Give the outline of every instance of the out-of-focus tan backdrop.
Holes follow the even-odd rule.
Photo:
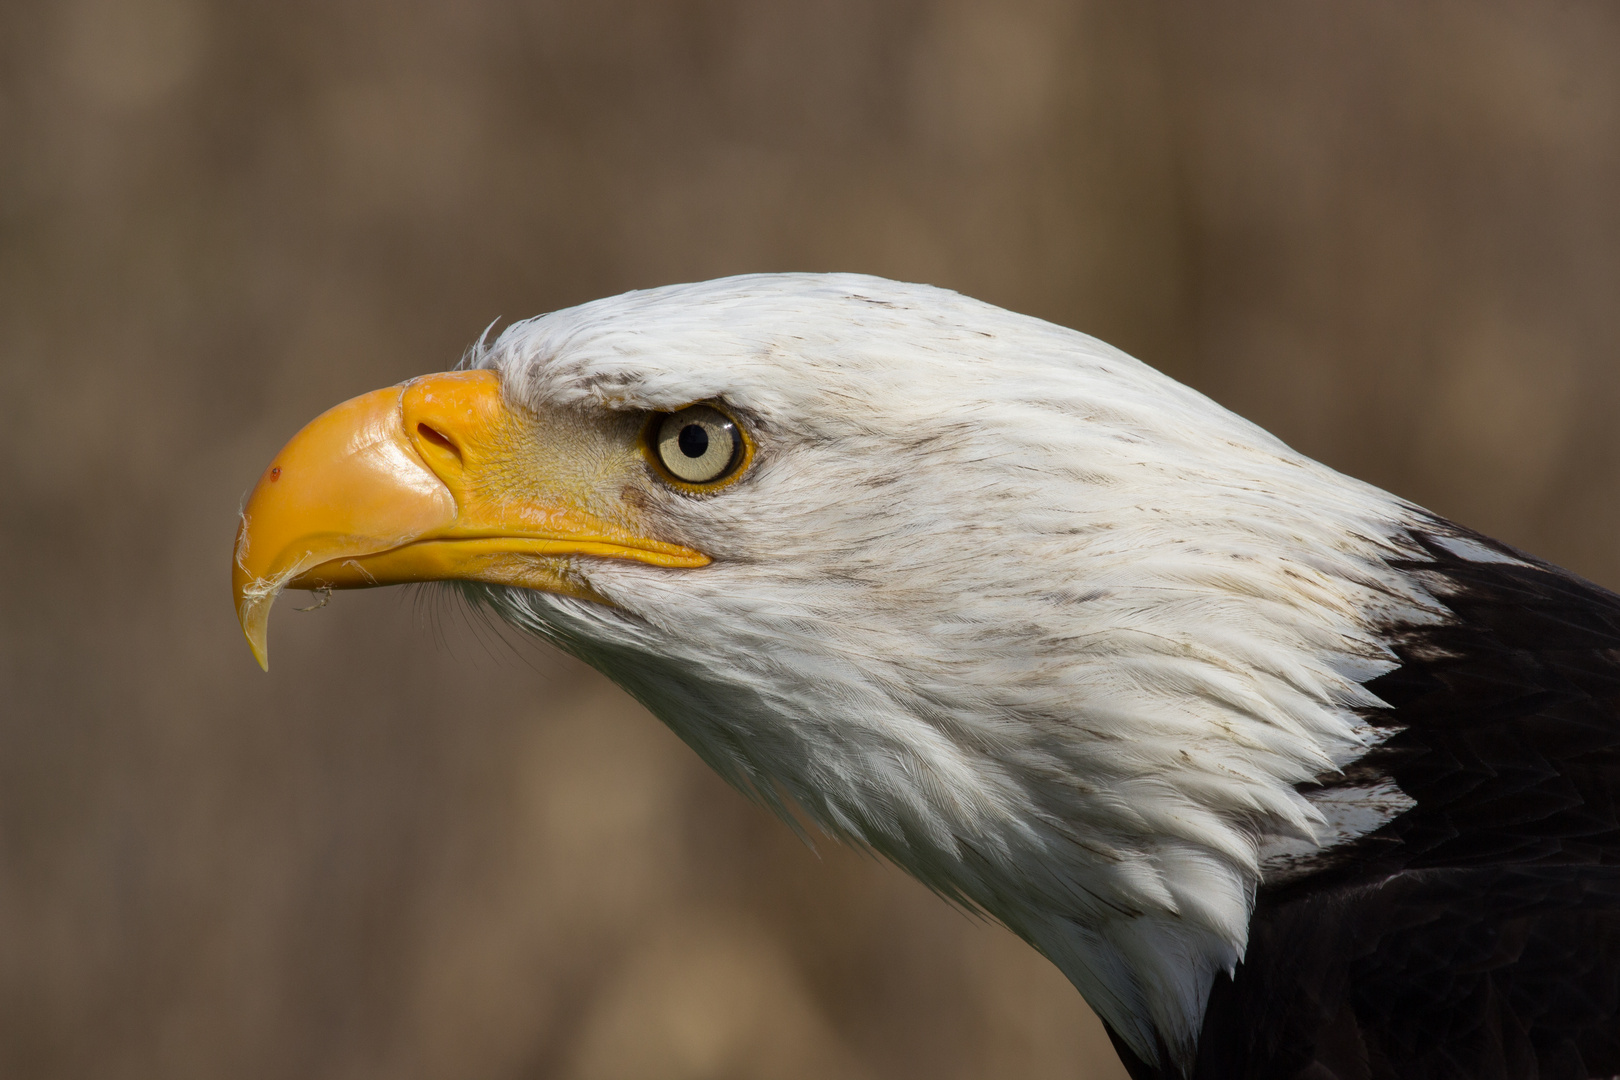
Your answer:
[[[588,669],[476,623],[438,593],[340,594],[318,614],[279,605],[272,673],[254,668],[227,599],[228,555],[240,497],[285,437],[337,400],[452,363],[485,326],[636,287],[763,269],[855,270],[936,283],[1101,335],[1213,395],[1318,458],[1615,586],[1620,567],[1620,11],[1610,0],[1368,0],[1354,4],[1170,0],[731,0],[371,2],[351,0],[9,0],[0,7],[0,1041],[0,1075],[17,1078],[1118,1078],[1102,1032],[1061,977],[1004,932],[961,916],[888,867],[823,844],[819,855],[709,775],[667,731]]]

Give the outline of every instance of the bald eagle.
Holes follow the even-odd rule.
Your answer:
[[[274,458],[245,503],[232,568],[238,617],[262,665],[269,606],[282,588],[349,588],[438,579],[606,673],[663,720],[724,778],[766,804],[888,858],[948,899],[996,918],[1058,965],[1103,1020],[1133,1078],[1569,1078],[1620,1075],[1620,596],[1307,458],[1206,398],[1092,337],[944,291],[861,275],[754,275],[626,294],[514,324],[450,370],[339,404],[307,426]]]

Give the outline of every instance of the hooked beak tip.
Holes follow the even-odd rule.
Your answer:
[[[262,597],[243,598],[238,609],[238,615],[242,630],[255,660],[263,671],[268,672],[268,617],[274,594]]]

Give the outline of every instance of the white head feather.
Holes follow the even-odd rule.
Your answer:
[[[556,640],[624,685],[732,782],[777,805],[796,803],[823,829],[880,851],[941,893],[992,913],[1050,957],[1139,1056],[1190,1061],[1212,977],[1242,959],[1253,896],[1269,854],[1307,850],[1347,834],[1294,787],[1354,760],[1382,736],[1355,711],[1381,705],[1361,684],[1394,666],[1378,627],[1440,617],[1437,603],[1385,560],[1421,556],[1402,536],[1415,508],[1307,459],[1209,400],[1094,338],[941,290],[852,275],[757,275],[627,294],[513,325],[475,359],[501,372],[508,398],[534,408],[661,410],[720,399],[752,430],[759,452],[746,478],[709,499],[668,492],[648,508],[663,538],[702,549],[716,560],[701,571],[669,571],[621,560],[581,560],[576,571],[617,608],[519,589],[486,591],[507,618]]]

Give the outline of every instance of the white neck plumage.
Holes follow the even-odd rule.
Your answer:
[[[756,431],[761,452],[747,483],[710,500],[677,499],[652,507],[667,535],[715,556],[714,565],[679,575],[624,561],[580,566],[591,588],[616,608],[518,589],[487,594],[509,618],[553,637],[625,685],[731,781],[771,801],[794,801],[825,829],[882,852],[941,893],[989,912],[1044,951],[1143,1060],[1190,1061],[1212,978],[1241,961],[1254,894],[1266,873],[1285,874],[1322,848],[1374,829],[1402,808],[1400,792],[1371,785],[1307,799],[1295,787],[1344,768],[1383,735],[1361,715],[1381,705],[1362,685],[1394,664],[1382,627],[1441,619],[1443,608],[1385,559],[1422,556],[1402,538],[1413,508],[1312,462],[1195,393],[1088,337],[939,291],[860,278],[786,278],[681,287],[602,302],[511,328],[478,362],[500,368],[510,392],[537,408],[669,409],[702,399],[722,400]]]

